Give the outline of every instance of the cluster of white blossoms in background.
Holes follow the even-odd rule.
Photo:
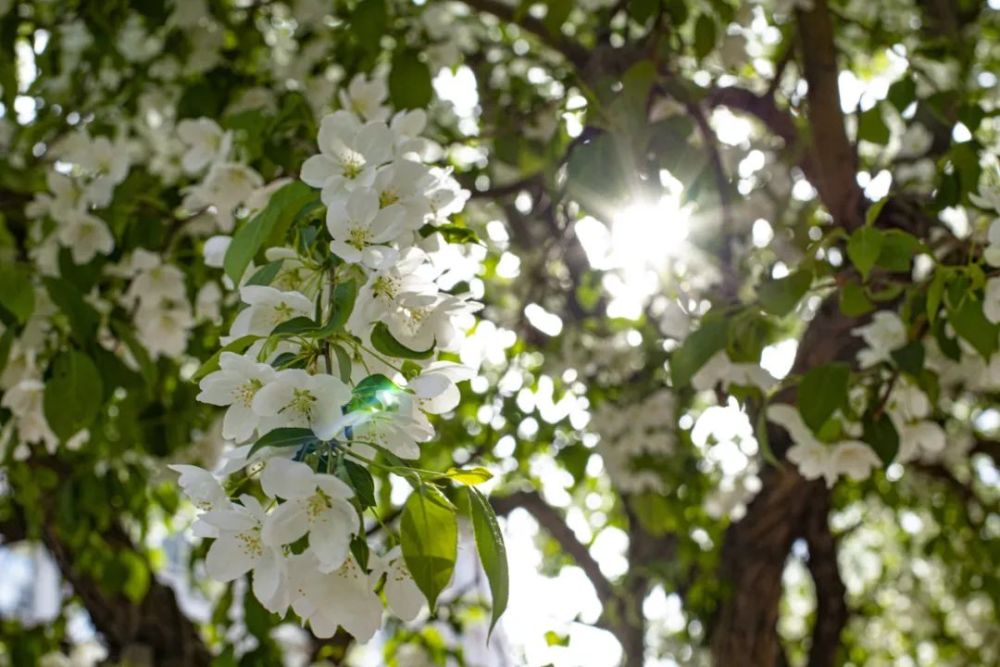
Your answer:
[[[642,402],[626,405],[603,403],[593,412],[590,427],[601,436],[597,446],[612,484],[622,493],[639,493],[647,491],[662,493],[667,491],[662,476],[655,470],[642,465],[642,458],[669,456],[674,450],[676,440],[675,397],[671,390],[663,389],[649,395]]]
[[[124,139],[113,141],[104,136],[91,137],[84,131],[68,136],[55,151],[59,159],[56,169],[49,171],[47,177],[48,193],[40,193],[26,209],[27,215],[36,221],[31,231],[35,245],[32,252],[32,257],[44,275],[59,275],[58,259],[60,248],[67,248],[75,264],[88,264],[96,255],[109,255],[115,247],[114,237],[106,222],[94,214],[94,210],[106,208],[111,202],[114,188],[128,176],[131,157],[130,147]],[[49,219],[56,225],[51,229],[44,223]]]
[[[787,404],[775,404],[768,406],[767,417],[787,430],[794,443],[785,456],[796,465],[801,475],[807,479],[823,478],[828,487],[832,487],[839,476],[846,476],[855,480],[862,480],[869,477],[873,468],[881,466],[881,462],[876,453],[867,444],[856,438],[846,439],[830,443],[821,442],[804,422],[797,408]]]
[[[210,472],[191,466],[177,466],[184,490],[202,510],[196,531],[214,538],[206,563],[209,576],[226,582],[253,571],[253,592],[267,609],[283,614],[291,607],[321,637],[330,637],[339,625],[363,642],[380,626],[382,606],[377,590],[379,581],[391,611],[407,621],[417,615],[423,600],[397,549],[378,556],[373,549],[365,566],[351,547],[352,540],[365,541],[359,498],[337,471],[344,461],[370,467],[379,453],[402,460],[419,456],[419,445],[435,435],[428,416],[452,410],[460,400],[457,382],[471,377],[473,370],[438,358],[440,352],[457,352],[480,304],[442,290],[439,280],[447,268],[435,259],[448,245],[432,229],[462,208],[467,197],[448,172],[424,164],[423,111],[400,112],[389,118],[383,87],[362,82],[349,88],[343,99],[355,111],[340,110],[322,119],[318,140],[320,152],[302,165],[302,181],[320,190],[325,210],[325,230],[313,241],[266,249],[267,267],[248,266],[237,289],[245,307],[236,317],[223,344],[246,344],[220,353],[217,369],[201,378],[199,400],[227,408],[221,434],[238,445],[223,472],[245,474],[259,481],[263,501],[249,493],[230,500]],[[190,148],[184,160],[188,167],[201,167],[225,152],[226,138],[206,123],[185,126]],[[208,263],[219,266],[238,240],[218,236],[205,245]],[[265,446],[269,434],[304,438],[293,446]],[[290,324],[314,321],[318,334]],[[311,231],[293,227],[289,239]]]
[[[861,440],[861,425],[847,420],[841,421],[842,431],[847,437],[835,442],[822,442],[804,422],[798,410],[788,404],[775,404],[768,407],[767,418],[787,429],[795,444],[788,451],[787,456],[807,479],[823,478],[830,487],[842,475],[856,480],[867,479],[873,468],[881,466],[882,462],[874,450]],[[899,450],[893,460],[903,463],[919,460],[931,461],[940,456],[946,445],[946,433],[940,424],[930,419],[934,408],[927,394],[909,379],[900,377],[892,381],[891,390],[884,399],[882,409],[892,422],[899,439]],[[871,322],[852,331],[867,344],[857,355],[860,368],[869,368],[892,360],[892,353],[908,343],[905,324],[895,312],[881,311],[873,315]],[[860,414],[866,410],[867,394],[863,386],[857,385],[848,393],[853,411]]]

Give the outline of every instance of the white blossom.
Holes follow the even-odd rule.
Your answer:
[[[252,401],[252,409],[261,419],[262,432],[281,427],[294,427],[311,428],[320,440],[330,440],[342,428],[343,420],[341,409],[351,398],[351,389],[338,378],[325,374],[311,375],[303,369],[286,369],[278,372],[273,380],[257,391]]]
[[[261,479],[262,488],[270,496],[285,499],[265,520],[262,536],[266,544],[280,546],[294,542],[308,533],[310,549],[316,556],[319,570],[325,573],[334,571],[341,567],[348,555],[351,537],[360,530],[360,521],[353,505],[347,500],[353,496],[352,489],[334,475],[316,473],[306,464],[273,457],[266,464]]]
[[[220,406],[228,406],[224,419],[222,434],[224,438],[242,442],[250,438],[259,424],[260,418],[251,406],[256,395],[261,388],[276,379],[278,373],[270,366],[232,352],[223,352],[219,359],[220,370],[210,373],[202,379],[199,385],[201,391],[197,397],[198,401]]]

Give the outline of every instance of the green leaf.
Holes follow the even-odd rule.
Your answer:
[[[393,397],[405,391],[384,374],[374,374],[365,378],[352,389],[352,398],[347,407],[348,412],[373,408],[386,409],[394,403]]]
[[[13,265],[2,265],[0,269],[0,305],[14,316],[18,322],[22,324],[27,321],[34,309],[34,292],[29,273],[25,270]]]
[[[378,321],[373,328],[371,335],[371,342],[373,346],[377,351],[395,358],[410,359],[428,359],[434,354],[434,345],[424,351],[413,350],[405,346],[394,337],[386,324]]]
[[[431,72],[427,64],[421,60],[419,52],[415,50],[405,49],[396,52],[392,60],[391,68],[388,78],[388,85],[390,98],[394,107],[399,110],[406,109],[424,108],[430,103],[433,97],[432,77]]]
[[[679,388],[685,387],[702,366],[716,353],[725,348],[728,338],[728,321],[721,318],[710,318],[706,317],[699,328],[688,336],[677,350],[673,352],[670,358],[670,368],[671,376],[674,387]]]
[[[855,317],[860,316],[872,311],[875,306],[866,294],[864,288],[856,282],[851,281],[844,284],[839,296],[839,303],[841,312],[850,317]]]
[[[717,29],[715,20],[709,14],[701,14],[696,21],[694,29],[694,38],[695,54],[698,59],[702,59],[712,51],[715,46],[717,37]]]
[[[320,441],[310,428],[281,427],[268,432],[256,441],[248,454],[248,458],[264,447],[276,448],[301,447],[319,443]]]
[[[888,197],[878,200],[880,201],[875,202],[869,206],[865,213],[865,222],[867,226],[873,226],[888,200]]]
[[[317,197],[315,190],[300,181],[294,181],[282,187],[273,194],[267,206],[237,231],[225,254],[224,263],[225,272],[235,283],[239,283],[247,267],[263,246],[266,240],[276,238],[280,240],[284,235],[292,221],[309,202]]]
[[[448,478],[467,486],[475,486],[490,480],[493,476],[491,472],[481,467],[462,469],[450,468],[446,474]]]
[[[157,368],[144,346],[138,341],[129,324],[116,320],[111,320],[111,327],[114,332],[125,344],[134,359],[139,366],[143,379],[150,389],[156,384],[157,374]]]
[[[270,285],[279,272],[283,264],[283,260],[277,260],[268,263],[255,272],[247,281],[245,285],[261,285],[266,286]]]
[[[916,85],[914,79],[908,76],[904,76],[889,87],[887,99],[901,112],[913,102],[916,98]]]
[[[44,413],[51,429],[59,438],[65,441],[91,424],[100,411],[103,392],[103,383],[95,363],[85,354],[76,350],[68,350],[57,355],[52,363],[52,376],[46,383],[43,398]]]
[[[313,334],[321,329],[319,324],[309,317],[305,316],[298,316],[280,323],[271,332],[272,335],[300,335]]]
[[[341,462],[344,473],[341,477],[354,489],[356,494],[362,505],[362,509],[376,506],[374,481],[368,469],[350,459],[344,458]]]
[[[934,323],[939,312],[946,284],[950,276],[951,271],[944,267],[939,266],[935,271],[933,277],[928,286],[926,302],[926,314],[930,323]]]
[[[356,281],[350,280],[337,284],[334,290],[333,301],[333,311],[329,320],[320,333],[321,336],[327,336],[343,328],[346,324],[353,310],[358,291]]]
[[[963,299],[958,307],[950,310],[948,320],[957,334],[965,340],[988,361],[992,354],[998,349],[998,326],[990,322],[984,315],[982,302],[970,294]]]
[[[808,291],[812,283],[812,275],[810,271],[799,270],[779,279],[768,281],[758,287],[758,296],[762,306],[765,311],[777,316],[782,317],[790,313]]]
[[[15,337],[14,329],[8,327],[0,337],[0,374],[2,374],[6,366]]]
[[[255,342],[261,338],[256,335],[249,334],[232,341],[217,351],[201,365],[191,378],[192,382],[197,382],[209,374],[219,369],[221,355],[225,352],[242,353],[246,350]]]
[[[545,16],[543,20],[543,24],[552,35],[558,36],[562,25],[568,17],[573,7],[573,0],[545,0],[544,3],[547,9]]]
[[[94,343],[100,318],[97,312],[84,298],[74,285],[60,278],[44,277],[43,282],[52,301],[68,319],[70,328],[70,334],[81,346],[86,347]]]
[[[853,232],[848,241],[846,250],[849,258],[866,281],[871,269],[875,266],[882,248],[883,240],[883,234],[880,230],[873,227],[863,226]]]
[[[879,104],[870,109],[861,113],[858,122],[858,138],[863,140],[882,145],[888,144],[890,136],[890,130],[882,115]]]
[[[457,540],[458,528],[455,510],[444,506],[427,492],[427,487],[422,485],[411,494],[404,505],[400,526],[401,547],[406,565],[418,587],[425,596],[433,612],[438,596],[452,579],[457,553]]]
[[[892,357],[901,370],[915,377],[919,377],[924,367],[925,355],[925,350],[923,344],[918,340],[914,340],[903,347],[891,352]]]
[[[472,520],[478,553],[490,586],[492,598],[492,610],[490,630],[491,635],[496,623],[507,607],[509,592],[509,575],[507,557],[503,536],[493,509],[484,495],[474,488],[466,488],[465,491],[469,506],[470,515]]]
[[[362,0],[356,7],[351,16],[350,28],[362,46],[372,50],[378,51],[380,41],[385,32],[388,17],[385,0]]]
[[[893,229],[883,233],[882,246],[878,257],[877,264],[882,267],[894,272],[910,272],[913,258],[922,248],[922,244],[912,235],[901,230]]]
[[[348,352],[338,345],[332,345],[331,347],[336,357],[340,380],[346,383],[350,381],[352,364]]]
[[[866,415],[863,421],[863,441],[875,451],[885,466],[889,465],[894,459],[899,449],[899,435],[890,417],[884,412],[878,415]]]
[[[846,363],[836,362],[814,368],[805,374],[798,388],[797,404],[804,422],[814,432],[818,432],[834,412],[846,401],[850,372],[850,367]]]
[[[463,244],[471,243],[473,244],[484,245],[476,232],[470,228],[454,224],[433,225],[428,223],[422,226],[418,231],[421,237],[425,238],[435,233],[440,233],[448,243]]]

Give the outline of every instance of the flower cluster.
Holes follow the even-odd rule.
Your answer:
[[[610,479],[621,493],[639,493],[647,491],[662,493],[667,491],[662,475],[655,470],[641,465],[653,458],[668,456],[674,452],[676,415],[675,396],[670,390],[664,389],[650,395],[640,402],[624,406],[610,403],[603,404],[593,413],[591,425],[600,435],[598,447]]]
[[[321,637],[330,637],[339,625],[363,642],[380,626],[382,605],[375,590],[380,586],[393,613],[409,621],[419,612],[423,599],[397,548],[379,556],[367,547],[360,517],[366,503],[359,476],[371,481],[369,469],[409,470],[404,461],[419,457],[419,444],[434,437],[429,415],[450,411],[459,401],[457,382],[469,378],[472,370],[439,358],[441,352],[456,352],[480,304],[441,287],[445,266],[438,258],[448,245],[438,227],[463,207],[466,195],[447,171],[425,165],[424,112],[401,112],[391,117],[383,105],[385,90],[362,79],[349,87],[342,100],[351,110],[339,110],[321,120],[318,153],[302,165],[302,182],[321,191],[319,203],[302,183],[283,184],[259,217],[281,214],[300,219],[289,229],[290,246],[262,249],[268,263],[231,272],[244,307],[233,320],[223,350],[205,365],[198,400],[226,408],[221,435],[237,444],[225,471],[259,482],[259,494],[244,493],[232,501],[209,471],[178,465],[183,489],[204,511],[197,523],[198,534],[215,538],[206,560],[209,575],[224,582],[253,571],[253,592],[267,609],[281,614],[292,608]],[[228,139],[207,123],[185,125],[185,167],[202,167],[224,151]],[[218,236],[205,245],[208,263],[225,266],[252,236],[238,232],[232,239]]]

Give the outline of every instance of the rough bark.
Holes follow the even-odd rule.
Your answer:
[[[808,518],[825,521],[829,505],[827,492],[820,481],[807,481],[788,465],[781,468],[767,468],[762,475],[762,490],[749,506],[746,516],[728,528],[723,547],[719,576],[727,585],[728,595],[722,602],[713,623],[711,649],[716,664],[772,667],[784,659],[775,629],[782,592],[781,577],[792,542],[805,533]],[[849,333],[851,329],[863,323],[863,319],[847,317],[841,314],[836,299],[827,299],[803,336],[792,372],[799,373],[835,360],[852,360],[860,345],[859,339]],[[791,444],[787,432],[772,427],[769,431],[771,447],[780,458]],[[778,396],[780,401],[795,402],[794,387]]]
[[[41,530],[40,540],[52,555],[62,575],[86,609],[96,629],[103,637],[112,659],[137,652],[146,653],[154,664],[164,667],[198,667],[211,664],[211,655],[193,622],[183,613],[171,588],[152,577],[145,597],[137,604],[118,592],[111,592],[77,567],[78,555],[60,534],[53,522],[45,522]],[[140,553],[120,525],[113,524],[99,536],[111,551]],[[8,543],[30,537],[23,514],[19,513],[0,523],[0,532]]]
[[[805,536],[809,549],[808,567],[815,586],[817,602],[816,617],[809,654],[809,667],[833,667],[837,665],[841,634],[849,616],[845,595],[846,590],[840,575],[837,557],[837,542],[829,527],[828,515],[830,506],[828,490],[820,488],[813,496],[806,520]]]

